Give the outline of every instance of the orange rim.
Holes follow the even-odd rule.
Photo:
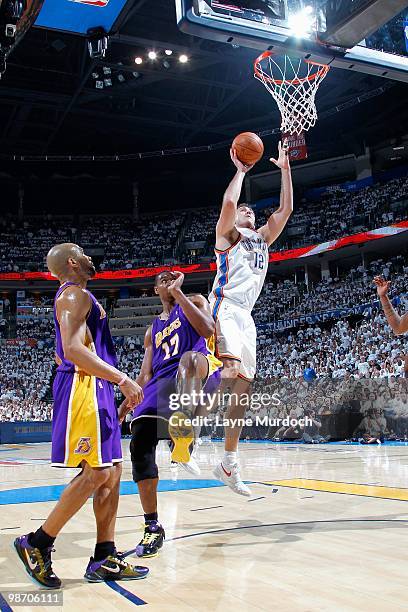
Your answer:
[[[325,76],[330,69],[330,66],[307,60],[303,60],[308,64],[320,67],[316,72],[303,78],[289,79],[282,79],[278,80],[268,76],[262,71],[262,67],[260,65],[262,61],[275,54],[271,51],[265,51],[254,61],[254,70],[255,74],[260,80],[279,85],[284,83],[297,85],[306,81],[310,82],[321,76]]]

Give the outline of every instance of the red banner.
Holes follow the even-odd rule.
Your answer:
[[[271,263],[307,257],[339,249],[345,247],[396,235],[408,230],[408,219],[393,225],[349,236],[319,244],[269,254],[269,259]],[[150,278],[165,270],[178,270],[186,274],[216,272],[216,262],[185,265],[185,264],[168,266],[150,267],[126,270],[108,271],[100,272],[95,275],[95,280],[121,280],[143,278]],[[27,272],[23,273],[0,273],[0,281],[17,281],[38,280],[57,281],[50,273],[42,272]]]

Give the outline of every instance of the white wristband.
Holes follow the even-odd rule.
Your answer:
[[[123,385],[127,378],[127,377],[126,373],[121,380],[117,383],[119,387]]]

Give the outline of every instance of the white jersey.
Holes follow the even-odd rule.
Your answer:
[[[217,272],[209,299],[215,314],[223,300],[229,301],[251,312],[259,296],[263,286],[268,268],[269,257],[267,244],[261,234],[254,230],[247,228],[236,228],[239,233],[239,239],[225,251],[215,250],[217,258]]]

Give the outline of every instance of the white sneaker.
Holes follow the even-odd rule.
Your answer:
[[[213,472],[214,476],[219,480],[223,482],[234,492],[240,495],[250,497],[252,494],[250,490],[247,486],[242,480],[240,474],[239,467],[238,463],[232,465],[225,468],[221,461],[215,468]]]
[[[188,473],[199,476],[201,472],[200,468],[195,459],[191,456],[189,462],[184,463],[180,462],[178,465],[182,466]]]

